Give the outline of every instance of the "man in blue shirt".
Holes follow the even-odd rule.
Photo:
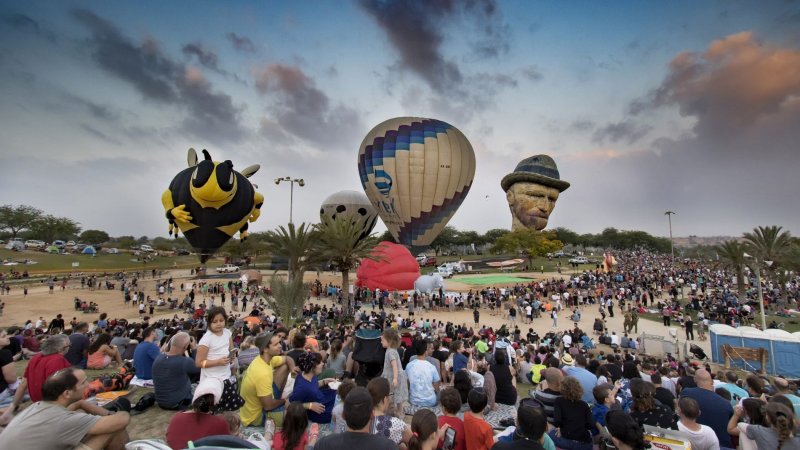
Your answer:
[[[160,354],[160,349],[154,342],[157,336],[154,327],[147,327],[143,333],[143,340],[135,349],[133,361],[135,370],[136,378],[143,380],[152,380],[152,369],[154,361]]]
[[[697,401],[701,408],[701,413],[697,420],[699,424],[706,425],[713,429],[719,440],[720,447],[732,448],[731,438],[727,430],[728,423],[733,413],[733,408],[730,402],[726,400],[714,392],[712,376],[704,369],[698,369],[694,376],[694,380],[697,387],[681,389],[681,397],[690,397]]]
[[[581,354],[576,356],[575,361],[576,366],[570,365],[564,365],[562,369],[565,375],[573,377],[577,379],[583,388],[583,393],[582,400],[587,403],[590,407],[594,404],[595,399],[592,391],[597,384],[597,377],[586,369],[585,367],[587,363],[585,356]],[[562,359],[562,363],[564,362],[567,355]]]
[[[734,407],[739,404],[740,400],[750,397],[749,393],[744,389],[740,387],[736,384],[738,379],[738,377],[736,373],[732,371],[727,371],[725,374],[725,379],[726,383],[720,386],[726,390],[731,393],[731,403]]]

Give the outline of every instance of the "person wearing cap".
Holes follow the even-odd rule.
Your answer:
[[[570,183],[560,179],[559,171],[554,161],[550,156],[541,154],[524,159],[520,161],[513,172],[505,176],[501,182],[501,186],[506,193],[506,197],[512,214],[512,231],[527,228],[538,230],[544,229],[547,225],[549,217],[561,192],[569,188]]]
[[[373,413],[372,397],[367,389],[363,387],[355,387],[347,396],[344,401],[343,416],[347,427],[345,432],[333,434],[320,438],[314,446],[314,450],[352,450],[356,449],[397,450],[397,444],[382,435],[371,434],[371,425]]]
[[[173,415],[167,428],[165,437],[169,446],[174,449],[182,449],[187,448],[188,442],[197,440],[207,436],[228,435],[229,431],[228,423],[223,417],[213,415],[213,410],[223,394],[223,382],[217,378],[210,377],[201,381],[197,386],[191,401],[191,410]]]

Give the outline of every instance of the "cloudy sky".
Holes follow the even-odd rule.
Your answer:
[[[435,117],[460,128],[475,148],[477,167],[473,188],[450,223],[460,229],[510,228],[511,218],[499,181],[523,158],[541,153],[551,154],[571,188],[563,193],[548,225],[595,233],[610,226],[668,236],[665,210],[673,210],[674,235],[737,235],[758,225],[778,224],[800,235],[800,1],[548,2],[473,0],[404,1],[357,0],[284,2],[259,1],[1,2],[0,12],[0,204],[28,204],[114,235],[167,236],[160,196],[174,175],[185,167],[187,148],[208,149],[216,160],[231,159],[239,169],[258,162],[262,169],[252,178],[266,198],[261,217],[250,229],[261,232],[289,222],[289,185],[271,182],[278,176],[304,177],[307,185],[294,191],[294,222],[318,220],[319,203],[332,192],[344,189],[360,190],[356,160],[361,139],[375,124],[395,116]]]

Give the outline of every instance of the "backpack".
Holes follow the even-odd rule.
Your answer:
[[[83,399],[86,399],[95,396],[99,393],[122,390],[126,389],[134,376],[135,372],[132,365],[128,362],[123,365],[116,374],[103,374],[91,381],[84,390]]]

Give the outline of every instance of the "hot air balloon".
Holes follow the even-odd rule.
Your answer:
[[[169,233],[177,237],[179,228],[200,256],[201,263],[205,263],[214,252],[238,232],[242,241],[247,238],[248,222],[253,222],[258,219],[264,198],[247,179],[258,171],[260,165],[252,165],[239,172],[235,171],[230,160],[219,162],[213,161],[208,151],[203,149],[204,160],[199,162],[195,149],[188,149],[188,168],[183,170],[176,175],[161,198],[169,225]]]
[[[320,209],[320,217],[326,216],[332,219],[342,216],[350,217],[360,222],[362,226],[362,232],[360,239],[367,237],[372,232],[377,220],[377,212],[364,193],[350,190],[343,190],[330,195],[323,202]]]
[[[418,263],[406,247],[391,242],[383,241],[376,246],[371,253],[377,260],[363,259],[357,271],[357,286],[366,287],[372,290],[378,288],[382,290],[410,290],[414,288],[414,283],[420,275]]]
[[[428,246],[442,230],[458,208],[468,193],[474,177],[476,164],[472,147],[464,135],[450,124],[434,119],[402,117],[384,121],[372,129],[363,140],[358,154],[358,165],[361,182],[367,196],[390,232],[397,242],[415,249]]]

